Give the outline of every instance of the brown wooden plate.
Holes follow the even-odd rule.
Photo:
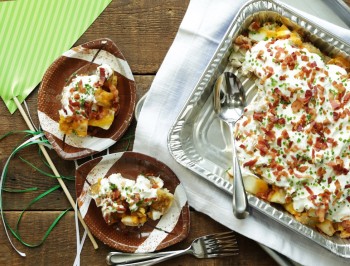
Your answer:
[[[179,242],[186,238],[189,232],[190,224],[190,213],[186,195],[183,187],[174,172],[167,166],[161,162],[149,156],[140,153],[132,152],[122,152],[108,155],[91,160],[78,167],[76,171],[76,192],[79,209],[87,225],[93,234],[104,243],[113,248],[126,252],[150,252],[164,248]],[[135,180],[138,174],[147,173],[160,177],[164,182],[164,187],[174,194],[174,200],[172,205],[168,212],[157,221],[149,220],[142,226],[138,228],[129,227],[128,230],[122,230],[116,225],[107,225],[102,215],[101,209],[97,207],[94,200],[88,194],[89,186],[97,182],[98,178],[111,175],[113,173],[121,173],[123,177]]]
[[[59,156],[65,159],[72,160],[82,158],[104,150],[114,144],[124,133],[130,124],[132,119],[136,101],[136,90],[134,78],[127,62],[117,46],[109,39],[98,39],[73,48],[66,52],[56,60],[52,64],[47,70],[43,77],[38,94],[38,115],[41,126],[44,131],[47,138]],[[98,129],[93,134],[86,137],[79,137],[73,134],[65,136],[65,144],[63,141],[64,135],[59,129],[59,114],[58,112],[61,108],[61,94],[67,80],[78,70],[91,62],[93,57],[100,48],[102,48],[94,62],[96,66],[106,63],[112,67],[118,79],[117,87],[119,92],[119,110],[111,126],[108,130]],[[108,41],[104,45],[102,41]]]

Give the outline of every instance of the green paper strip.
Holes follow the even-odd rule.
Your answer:
[[[46,70],[52,62],[64,52],[72,47],[73,45],[92,23],[101,13],[112,0],[17,0],[19,1],[0,2],[0,56],[1,60],[0,69],[0,95],[10,112],[14,113],[17,108],[12,99],[16,95],[21,103],[40,82]]]

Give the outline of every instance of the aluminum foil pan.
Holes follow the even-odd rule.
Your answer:
[[[255,18],[264,21],[274,21],[281,20],[285,23],[292,23],[303,31],[306,38],[322,51],[329,55],[341,54],[350,60],[350,45],[325,30],[320,26],[297,14],[288,8],[269,0],[254,0],[243,6],[229,28],[213,57],[171,129],[168,136],[168,146],[171,154],[179,163],[206,179],[214,185],[227,192],[232,194],[232,185],[227,178],[226,171],[231,164],[231,153],[230,144],[224,141],[230,138],[225,134],[230,134],[226,128],[214,113],[212,105],[213,98],[212,93],[213,84],[218,76],[228,66],[228,58],[232,50],[232,42]],[[343,257],[350,258],[350,240],[340,238],[336,236],[329,237],[320,233],[315,230],[296,221],[292,215],[252,195],[248,195],[249,204],[255,209],[261,212],[292,230],[301,234],[334,253]],[[254,91],[254,81],[247,79],[244,86],[249,90],[248,100],[252,98]]]

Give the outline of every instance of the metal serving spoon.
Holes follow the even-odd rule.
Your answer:
[[[214,110],[215,112],[221,120],[228,124],[229,128],[230,128],[233,158],[233,172],[234,176],[233,191],[233,211],[236,218],[243,219],[249,215],[249,207],[243,182],[239,162],[236,153],[234,131],[234,124],[240,119],[243,114],[246,103],[245,91],[240,81],[234,73],[230,72],[225,72],[219,76],[214,86]]]

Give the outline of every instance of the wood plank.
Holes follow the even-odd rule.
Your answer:
[[[77,42],[79,44],[95,39],[107,37],[115,42],[124,55],[134,73],[141,74],[155,74],[164,58],[177,32],[190,0],[139,0],[135,1],[131,0],[121,0],[112,2]]]
[[[14,240],[17,248],[27,254],[27,258],[22,258],[16,254],[7,241],[6,236],[0,237],[0,265],[22,265],[26,266],[33,265],[72,265],[75,258],[76,251],[74,215],[74,212],[70,211],[61,220],[42,246],[35,248],[28,248],[23,246],[16,240]],[[237,239],[238,243],[241,248],[238,256],[229,257],[217,259],[197,259],[189,255],[170,260],[158,265],[166,265],[170,266],[181,265],[217,266],[222,265],[259,265],[264,266],[276,264],[256,243],[248,239],[237,234]],[[39,242],[49,224],[59,215],[59,211],[47,212],[30,211],[24,216],[22,224],[19,231],[22,235],[23,239],[31,243]],[[228,231],[225,227],[215,222],[212,222],[206,215],[191,211],[191,230],[187,239],[180,243],[166,249],[167,250],[177,250],[187,248],[195,238],[208,234]],[[87,240],[84,246],[81,257],[81,265],[105,265],[105,258],[108,252],[113,250],[102,243],[98,240],[99,250],[94,250],[90,242]],[[19,213],[12,211],[5,214],[9,222],[14,227]]]

